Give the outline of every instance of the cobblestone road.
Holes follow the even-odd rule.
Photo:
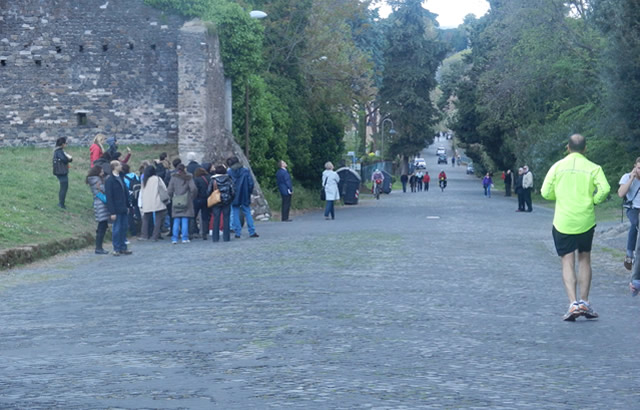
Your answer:
[[[464,168],[448,166],[449,188],[414,194],[397,192],[350,207],[337,208],[335,221],[325,221],[319,211],[297,217],[293,223],[259,223],[260,239],[245,238],[227,243],[196,242],[175,246],[165,243],[133,243],[134,256],[117,258],[80,252],[0,275],[0,408],[61,409],[117,408],[224,409],[300,408],[308,409],[525,408],[639,408],[640,328],[638,302],[626,293],[627,278],[601,255],[595,259],[592,301],[602,318],[597,321],[562,322],[567,302],[551,240],[552,211],[538,207],[530,214],[515,213],[515,200],[495,191],[492,199],[484,198],[480,180],[464,174]],[[435,152],[424,153],[430,173],[437,175]]]

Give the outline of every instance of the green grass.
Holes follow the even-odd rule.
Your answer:
[[[30,244],[42,244],[71,237],[88,232],[95,232],[95,222],[90,189],[84,182],[89,166],[89,147],[69,147],[66,151],[73,156],[69,176],[69,189],[66,201],[67,211],[57,208],[59,184],[57,179],[52,173],[52,148],[19,147],[19,148],[0,148],[0,183],[3,191],[0,197],[0,250]],[[166,151],[171,157],[177,155],[177,145],[132,145],[132,157],[128,163],[136,169],[142,160],[157,158],[160,152]]]

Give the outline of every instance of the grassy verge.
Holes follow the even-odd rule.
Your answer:
[[[0,148],[0,179],[2,186],[2,195],[0,195],[0,250],[27,245],[40,245],[82,236],[95,231],[95,223],[92,203],[93,199],[85,180],[89,165],[89,147],[70,147],[66,150],[73,156],[69,177],[69,189],[66,201],[67,210],[62,210],[57,207],[59,186],[57,178],[52,173],[52,148],[19,147],[19,148]],[[142,160],[157,158],[160,152],[166,151],[170,156],[177,155],[177,145],[131,145],[132,155],[129,164],[137,168]]]

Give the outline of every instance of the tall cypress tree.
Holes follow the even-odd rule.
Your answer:
[[[446,52],[445,45],[437,39],[435,15],[422,8],[422,0],[400,0],[393,3],[394,7],[386,33],[387,45],[384,54],[385,63],[382,84],[380,91],[381,111],[383,118],[392,118],[397,133],[392,136],[385,136],[389,143],[387,153],[395,155],[402,155],[406,163],[409,156],[417,153],[433,141],[434,132],[433,125],[438,121],[438,112],[430,98],[430,93],[436,86],[435,73]]]

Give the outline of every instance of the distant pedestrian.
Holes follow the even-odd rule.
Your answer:
[[[640,157],[638,157],[635,162],[634,168],[630,172],[623,175],[619,182],[618,196],[624,199],[623,206],[626,210],[626,214],[630,224],[626,246],[626,256],[623,263],[626,270],[631,270],[634,257],[634,251],[636,248],[638,230],[640,203],[640,195],[638,195],[640,191]]]
[[[524,192],[522,187],[524,170],[521,166],[518,170],[518,175],[515,180],[515,186],[514,190],[517,195],[518,201],[518,207],[516,212],[524,212],[525,210]]]
[[[101,157],[104,152],[104,145],[106,137],[103,134],[99,133],[94,137],[91,147],[90,145],[90,168],[93,168],[94,164],[94,161]]]
[[[281,215],[281,221],[290,222],[289,214],[290,210],[292,197],[293,189],[292,181],[289,173],[287,170],[287,163],[283,160],[279,160],[279,168],[276,173],[276,181],[280,195],[282,200]]]
[[[58,206],[63,209],[67,209],[65,205],[69,182],[68,176],[69,170],[69,165],[72,161],[72,156],[64,151],[67,144],[67,140],[64,136],[57,139],[53,155],[53,173],[57,178],[59,182],[59,198]]]
[[[512,180],[512,174],[510,169],[507,169],[504,175],[505,196],[509,197],[511,196]]]
[[[177,244],[179,233],[181,233],[182,239],[182,243],[189,243],[189,225],[190,219],[194,218],[194,198],[196,197],[198,190],[193,180],[193,175],[186,172],[185,165],[181,164],[176,168],[176,172],[171,179],[167,191],[172,203],[172,215],[173,219],[172,240],[172,244]]]
[[[423,178],[424,190],[426,192],[430,191],[429,190],[430,177],[428,171],[425,171],[425,174]]]
[[[220,228],[222,221],[223,241],[230,242],[230,226],[231,222],[230,212],[231,204],[235,196],[235,189],[233,181],[227,173],[227,169],[222,165],[216,165],[207,192],[209,196],[217,188],[220,192],[221,202],[212,207],[213,218],[212,241],[219,242]]]
[[[552,233],[557,253],[562,259],[562,269],[564,286],[570,303],[569,309],[562,319],[566,321],[574,321],[580,316],[584,316],[588,319],[594,319],[599,316],[593,309],[589,301],[589,297],[592,275],[590,252],[596,223],[595,218],[594,205],[603,202],[607,197],[610,187],[600,166],[588,160],[584,155],[586,147],[586,139],[577,133],[570,137],[567,147],[569,154],[563,159],[555,163],[547,173],[541,191],[542,196],[548,200],[556,200]],[[577,249],[578,255],[578,274],[576,279],[575,262],[575,253]],[[577,285],[579,284],[581,300],[577,299]]]
[[[110,164],[113,159],[110,153],[109,152],[105,152],[99,157],[101,158],[96,159],[93,164],[95,166],[99,166],[102,168],[106,178],[111,175],[111,166]]]
[[[117,141],[116,137],[110,137],[106,139],[107,146],[107,150],[106,151],[104,151],[109,153],[111,158],[115,158],[115,153],[118,152],[118,148]]]
[[[144,240],[149,239],[156,241],[160,239],[160,233],[167,210],[167,204],[169,201],[169,196],[164,182],[156,175],[156,171],[154,165],[148,165],[145,170],[142,177],[142,185],[140,195],[140,201],[142,217],[142,224],[141,233],[139,239]],[[149,228],[153,223],[153,232],[149,237]]]
[[[453,167],[455,167],[456,157],[457,156],[453,155],[451,160],[452,166]]]
[[[339,189],[338,186],[340,179],[339,175],[334,170],[334,165],[330,162],[325,162],[325,169],[322,175],[322,181],[326,197],[326,203],[324,215],[326,220],[335,220],[335,206],[334,202],[340,199]]]
[[[531,196],[533,188],[534,182],[532,173],[526,164],[523,168],[523,179],[522,184],[524,199],[527,208],[525,212],[532,212],[532,200]]]
[[[416,192],[417,183],[416,181],[416,177],[415,173],[412,173],[409,178],[409,182],[411,191],[412,193]]]
[[[196,221],[199,214],[200,218],[200,224],[199,231],[203,240],[207,239],[209,228],[209,224],[211,217],[211,213],[207,203],[208,195],[207,191],[210,181],[210,176],[206,170],[202,167],[198,167],[194,172],[193,179],[197,189],[197,193],[193,202],[194,210],[194,218]]]
[[[400,178],[402,185],[403,193],[406,193],[406,189],[408,181],[408,175],[405,173],[403,173]]]
[[[106,179],[105,186],[105,195],[112,225],[113,256],[128,255],[132,253],[127,247],[126,240],[128,224],[128,191],[121,175],[122,165],[119,161],[111,161],[111,175]]]
[[[129,206],[128,219],[129,236],[134,237],[138,234],[141,220],[140,212],[137,203],[137,201],[141,185],[140,184],[140,180],[136,173],[131,171],[129,164],[122,164],[122,168],[121,175],[126,186],[129,195],[128,202]]]
[[[232,228],[235,232],[235,238],[241,238],[242,226],[240,222],[240,211],[244,214],[250,238],[257,238],[260,236],[256,233],[250,207],[251,201],[251,197],[255,184],[250,172],[247,168],[243,167],[238,158],[234,156],[227,159],[227,164],[229,168],[227,172],[234,184],[235,196],[232,202]]]
[[[489,172],[487,172],[483,179],[482,183],[484,190],[484,195],[489,198],[491,197],[491,190],[493,183],[492,178]]]
[[[86,180],[86,182],[89,186],[93,195],[93,203],[95,218],[97,224],[95,243],[95,254],[108,254],[108,251],[103,249],[103,245],[104,237],[108,227],[108,221],[110,217],[109,211],[106,205],[106,200],[104,178],[104,173],[101,167],[95,166],[89,170]]]
[[[422,171],[418,171],[416,174],[416,180],[417,188],[417,192],[422,192],[423,188],[423,177],[424,175]]]

